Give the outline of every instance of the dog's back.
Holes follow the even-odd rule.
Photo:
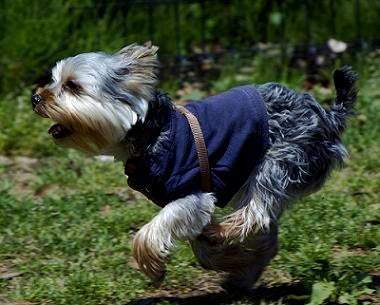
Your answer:
[[[272,223],[276,223],[282,212],[289,203],[318,189],[322,186],[332,169],[340,165],[347,153],[341,141],[340,137],[345,125],[347,115],[352,111],[357,94],[355,83],[358,77],[350,68],[344,67],[334,72],[334,81],[337,93],[334,103],[330,109],[325,109],[308,93],[299,93],[275,82],[255,86],[261,95],[267,108],[269,123],[270,146],[263,161],[249,179],[233,202],[237,209],[234,213],[228,216],[225,222],[231,236],[240,235],[242,239],[252,231],[270,227]]]

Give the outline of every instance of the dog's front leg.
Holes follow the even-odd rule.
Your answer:
[[[209,193],[199,193],[190,195],[171,202],[162,209],[148,224],[144,225],[136,235],[133,244],[134,256],[142,272],[154,281],[159,281],[163,279],[165,272],[165,264],[176,239],[193,239],[201,233],[204,227],[210,223],[215,207],[215,199],[213,195]]]

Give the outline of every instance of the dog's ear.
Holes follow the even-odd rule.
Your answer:
[[[149,57],[153,57],[156,59],[158,49],[159,49],[157,46],[153,45],[151,41],[146,41],[143,45],[139,45],[136,43],[131,44],[123,48],[115,54],[123,55],[131,59],[143,59]]]
[[[157,82],[157,76],[158,64],[157,55],[158,47],[154,46],[151,42],[148,42],[143,45],[139,45],[135,43],[127,46],[113,55],[116,63],[115,69],[115,73],[122,81],[124,88],[136,95],[142,96],[147,99],[149,99]]]
[[[158,62],[157,55],[158,47],[153,45],[149,40],[143,45],[139,45],[135,43],[127,46],[120,50],[114,55],[120,60],[120,66],[117,72],[120,75],[126,75],[135,74],[135,77],[138,77],[138,74],[144,74],[148,77],[155,77],[157,70],[158,66]]]

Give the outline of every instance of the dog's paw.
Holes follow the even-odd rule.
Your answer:
[[[156,239],[152,239],[148,231],[150,227],[144,226],[136,235],[134,239],[133,246],[133,254],[136,261],[138,265],[140,270],[151,279],[154,283],[159,284],[164,279],[166,271],[165,267],[169,252],[166,246],[160,240]]]

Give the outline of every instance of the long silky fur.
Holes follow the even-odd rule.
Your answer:
[[[358,77],[350,68],[344,67],[335,71],[334,80],[337,95],[331,108],[325,110],[309,93],[298,93],[279,84],[269,83],[255,86],[266,104],[269,120],[270,147],[260,164],[252,172],[248,180],[234,197],[231,203],[236,209],[220,223],[211,220],[216,205],[213,194],[199,192],[173,201],[167,205],[147,224],[134,237],[134,255],[142,271],[155,281],[163,278],[166,261],[177,239],[189,239],[195,254],[204,267],[229,272],[237,282],[249,287],[259,277],[265,266],[277,251],[277,222],[283,211],[291,202],[320,188],[332,170],[341,164],[347,153],[340,139],[341,134],[345,128],[347,115],[352,113],[357,94],[355,83]],[[163,148],[172,145],[166,132],[158,134],[155,142],[148,144],[141,140],[148,129],[153,128],[159,132],[160,122],[164,117],[163,113],[174,106],[168,97],[158,92],[157,87],[156,69],[158,65],[156,54],[158,48],[149,44],[142,46],[133,43],[114,54],[94,53],[84,53],[58,62],[52,72],[53,78],[50,84],[36,91],[43,100],[33,109],[42,116],[50,118],[74,132],[63,139],[55,139],[56,144],[76,148],[92,154],[109,154],[125,162],[132,156],[139,153],[139,145],[150,145],[151,154],[157,153]],[[67,84],[71,79],[81,85],[77,91],[69,90]]]
[[[353,107],[357,94],[355,83],[358,77],[350,68],[344,67],[335,71],[334,78],[337,94],[334,104],[330,109],[324,109],[309,93],[298,93],[279,84],[271,83],[256,86],[266,105],[269,117],[270,147],[261,164],[252,174],[244,186],[233,200],[237,210],[232,214],[227,216],[223,224],[225,238],[238,238],[242,240],[252,231],[268,229],[271,224],[276,222],[286,206],[295,200],[319,189],[323,184],[331,171],[342,164],[347,152],[341,141],[340,137],[345,127],[347,114],[352,113]]]

